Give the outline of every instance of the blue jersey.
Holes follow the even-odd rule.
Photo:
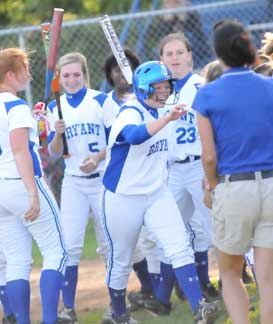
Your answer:
[[[261,76],[256,74],[249,68],[230,68],[221,77],[213,82],[206,85],[198,91],[192,106],[202,115],[209,118],[213,128],[218,162],[218,174],[220,175],[273,169],[273,83],[273,79]]]
[[[0,94],[0,178],[20,178],[20,177],[10,145],[9,134],[12,130],[19,128],[29,128],[29,150],[32,158],[34,171],[35,176],[42,177],[42,170],[40,158],[38,150],[39,148],[39,142],[37,128],[37,121],[33,117],[29,107],[25,101],[10,93],[6,92]]]
[[[150,193],[161,187],[166,180],[167,174],[167,156],[168,146],[166,130],[164,128],[153,136],[148,138],[142,143],[135,145],[130,144],[124,141],[119,141],[118,137],[124,128],[129,125],[142,125],[157,118],[155,109],[150,109],[138,100],[134,100],[122,108],[120,113],[114,122],[110,134],[106,157],[106,166],[103,183],[106,188],[113,192],[129,195],[144,194]]]

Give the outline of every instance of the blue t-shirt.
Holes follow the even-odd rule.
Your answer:
[[[230,68],[218,79],[210,83],[199,89],[192,106],[199,113],[209,119],[212,125],[213,130],[218,161],[218,174],[221,175],[263,170],[273,170],[273,78],[265,77],[254,73],[250,68]]]

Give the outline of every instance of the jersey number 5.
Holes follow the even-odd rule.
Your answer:
[[[98,142],[92,142],[94,143],[90,143],[88,144],[89,148],[89,151],[93,153],[99,152],[99,149],[97,148],[98,144]]]
[[[185,127],[181,127],[176,130],[177,135],[178,133],[179,135],[176,140],[177,144],[179,144],[194,143],[196,140],[196,129],[195,127],[183,128]]]

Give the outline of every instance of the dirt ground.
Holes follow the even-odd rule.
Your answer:
[[[99,259],[97,259],[90,261],[82,261],[79,268],[79,278],[76,299],[76,308],[78,315],[93,309],[101,308],[105,307],[106,308],[109,302],[108,293],[105,283],[105,267],[103,262]],[[34,268],[31,274],[31,278],[30,282],[31,286],[31,318],[33,322],[41,320],[41,309],[39,287],[40,269]],[[139,287],[138,282],[134,273],[132,273],[130,277],[128,291],[140,288]],[[215,262],[212,261],[210,274],[212,278],[217,276],[217,272]],[[2,319],[2,308],[0,314]]]
[[[78,314],[88,312],[93,309],[107,307],[109,299],[108,298],[108,292],[105,283],[105,265],[99,258],[91,261],[81,261],[79,268],[79,278],[76,299],[76,308]],[[35,267],[32,271],[30,279],[31,291],[31,319],[33,322],[41,320],[41,308],[39,287],[40,269]],[[129,289],[137,289],[137,281],[135,275],[132,273],[129,283]],[[0,314],[0,322],[3,315],[1,307]],[[60,302],[60,309],[62,306]]]

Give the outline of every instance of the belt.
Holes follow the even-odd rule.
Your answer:
[[[98,172],[96,173],[94,173],[87,176],[83,176],[73,175],[70,176],[74,177],[87,179],[91,179],[100,177],[100,173]]]
[[[240,181],[255,180],[256,178],[259,173],[262,179],[272,178],[273,176],[273,170],[263,170],[265,171],[249,172],[236,174],[226,175],[220,176],[218,177],[219,183],[224,183],[226,180],[230,182]]]
[[[201,156],[187,156],[187,158],[183,160],[178,160],[174,161],[174,163],[178,163],[182,164],[195,161],[198,160],[202,159],[201,158]]]

